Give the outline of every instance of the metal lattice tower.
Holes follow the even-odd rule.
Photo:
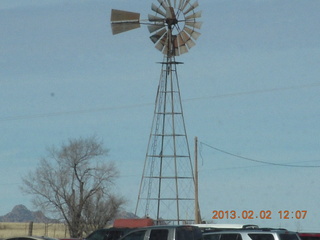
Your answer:
[[[195,220],[195,185],[192,165],[188,141],[184,119],[177,70],[177,65],[181,63],[176,61],[175,57],[185,53],[195,45],[195,41],[201,34],[194,30],[201,27],[201,23],[195,20],[201,16],[201,12],[194,12],[198,6],[198,2],[191,4],[189,0],[158,0],[159,6],[152,4],[151,8],[157,15],[149,15],[146,23],[151,34],[150,38],[154,43],[156,48],[161,51],[164,55],[156,98],[153,121],[147,149],[136,208],[136,215],[142,217],[146,216],[156,220],[158,224],[178,224],[193,223]],[[140,27],[140,14],[136,13],[118,10],[112,10],[111,18],[113,34],[116,34]]]
[[[153,121],[144,167],[136,209],[136,213],[145,216],[171,223],[179,224],[194,222],[194,182],[192,166],[181,101],[177,71],[177,64],[172,56],[172,59],[167,59],[162,64],[162,69],[157,94]]]

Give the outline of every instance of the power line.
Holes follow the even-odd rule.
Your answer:
[[[147,106],[154,105],[154,103],[142,103],[144,104],[139,104],[119,106],[99,108],[79,110],[70,111],[66,111],[47,113],[41,114],[25,115],[8,117],[4,117],[0,118],[0,122],[9,121],[29,119],[40,118],[54,117],[68,115],[84,114],[98,112],[102,112],[111,110],[126,109],[141,107]],[[319,87],[320,83],[314,83],[308,84],[303,85],[293,86],[278,88],[265,89],[249,91],[230,93],[223,94],[210,96],[199,97],[184,99],[183,102],[191,101],[195,101],[209,99],[223,98],[240,96],[257,94],[264,93],[280,91],[285,91],[299,89],[304,88]]]
[[[223,94],[212,96],[207,96],[195,98],[190,98],[183,101],[190,101],[207,99],[220,98],[233,97],[247,95],[251,95],[263,93],[274,92],[281,91],[285,91],[299,89],[306,88],[319,87],[320,85],[320,83],[313,83],[309,84],[294,86],[284,87],[276,88],[264,89],[240,92],[230,93]]]
[[[306,168],[320,168],[320,166],[302,165],[285,164],[279,163],[269,162],[255,159],[247,157],[246,157],[229,152],[212,146],[208,144],[203,142],[199,142],[201,147],[201,145],[203,145],[220,152],[234,157],[249,161],[264,164],[277,166],[288,167]]]
[[[145,104],[139,104],[122,106],[112,107],[99,108],[91,109],[80,110],[68,111],[56,112],[40,114],[26,115],[17,116],[7,117],[0,118],[0,121],[10,121],[19,120],[30,119],[39,118],[54,117],[58,116],[69,115],[84,114],[96,112],[102,112],[110,110],[126,109],[131,108],[133,108],[147,106],[153,105],[151,103],[147,103]]]

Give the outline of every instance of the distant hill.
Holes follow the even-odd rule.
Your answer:
[[[12,210],[12,211],[7,214],[3,216],[0,216],[0,222],[31,222],[31,221],[35,223],[56,223],[59,221],[52,219],[48,218],[40,211],[31,211],[26,207],[23,205],[16,205]]]
[[[12,211],[7,214],[3,216],[0,216],[0,222],[31,222],[31,221],[35,223],[56,223],[60,222],[54,219],[47,218],[41,211],[31,211],[26,207],[23,205],[16,205],[12,210]],[[137,216],[132,213],[121,211],[116,218],[138,218]]]

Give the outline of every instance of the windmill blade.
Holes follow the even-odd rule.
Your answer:
[[[176,0],[174,0],[174,8],[178,7],[177,6],[176,2],[178,1]]]
[[[197,40],[198,38],[201,34],[199,32],[193,31],[195,30],[188,28],[186,25],[183,30],[184,31],[188,33],[190,37],[191,36],[193,39]]]
[[[150,14],[148,14],[148,20],[152,22],[164,22],[165,20],[165,18],[158,17]]]
[[[185,45],[185,43],[183,39],[182,38],[181,34],[178,34],[174,41],[174,47],[179,47],[183,45]]]
[[[188,52],[188,49],[185,44],[179,47],[180,54],[183,54]]]
[[[175,39],[174,41],[174,45],[175,51],[177,48],[179,55],[180,53],[180,55],[188,52],[188,50],[185,44],[185,43],[182,38],[180,34],[178,34]]]
[[[165,28],[163,29],[160,31],[159,31],[153,35],[149,37],[151,38],[149,39],[151,39],[153,43],[157,43],[161,37],[162,37],[166,34],[167,30]]]
[[[165,25],[163,24],[152,24],[148,26],[148,29],[150,33],[152,33],[161,29],[165,27]]]
[[[158,0],[158,1],[163,8],[164,9],[168,8],[168,4],[163,0]]]
[[[187,21],[186,20],[185,25],[191,26],[189,27],[200,29],[202,25],[202,22],[197,22],[193,21],[191,22]]]
[[[176,48],[175,49],[175,56],[178,56],[188,52],[188,49],[186,45],[184,44]]]
[[[187,5],[189,4],[190,0],[186,0],[184,4],[183,5],[180,10],[183,12]]]
[[[199,5],[198,1],[197,1],[193,3],[188,9],[183,12],[186,16],[190,11],[191,11],[195,9],[195,8],[199,6]]]
[[[183,11],[186,6],[187,6],[190,1],[191,0],[180,0],[179,3],[178,9],[181,11]]]
[[[201,11],[194,13],[191,15],[185,17],[185,20],[195,19],[196,18],[200,18],[202,14],[202,11]]]
[[[178,9],[181,10],[183,6],[184,2],[184,0],[179,0],[179,2]]]
[[[194,41],[190,38],[186,43],[186,45],[187,45],[189,49],[196,45]]]
[[[190,37],[186,32],[182,31],[179,33],[179,35],[183,43],[183,44],[187,44],[186,43],[190,38]]]
[[[111,21],[112,23],[119,22],[135,22],[135,23],[139,22],[140,16],[140,14],[139,13],[124,11],[120,10],[112,9],[111,14]]]
[[[168,55],[168,47],[169,46],[165,45],[162,50],[163,51],[160,50],[163,54]]]
[[[165,51],[165,50],[167,47],[167,33],[165,33],[158,42],[155,46],[155,48],[156,48],[160,51]]]
[[[152,5],[151,9],[155,12],[163,16],[164,18],[166,15],[166,13],[161,10],[159,6],[158,8],[153,2]]]
[[[181,32],[180,34],[184,42],[187,46],[189,49],[193,47],[194,45],[195,47],[195,43],[185,31],[181,31]]]

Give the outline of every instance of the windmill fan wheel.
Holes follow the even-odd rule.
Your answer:
[[[191,5],[189,0],[157,0],[161,4],[157,6],[153,3],[151,9],[157,14],[155,15],[148,14],[148,19],[152,24],[148,25],[149,32],[153,35],[149,37],[155,45],[156,48],[165,54],[177,56],[181,54],[187,53],[189,49],[195,46],[195,39],[196,41],[201,34],[194,29],[200,29],[202,23],[195,20],[201,17],[201,11],[195,13],[195,10],[199,5],[197,1]]]
[[[177,56],[188,52],[195,44],[195,39],[196,41],[201,34],[194,29],[200,29],[202,24],[203,23],[196,20],[201,17],[201,11],[196,12],[195,10],[199,5],[197,1],[192,4],[191,5],[190,0],[158,0],[159,4],[157,5],[153,3],[151,7],[154,14],[148,14],[148,21],[145,22],[140,20],[140,14],[132,12],[117,10],[112,10],[111,19],[113,34],[116,34],[134,29],[140,27],[140,23],[147,24],[149,31],[152,35],[150,37],[151,41],[155,44],[155,48],[162,52],[164,54],[170,56]]]

